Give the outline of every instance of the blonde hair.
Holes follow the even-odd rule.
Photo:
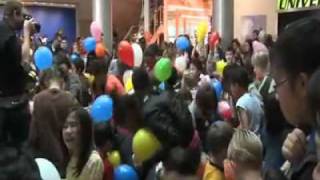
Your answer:
[[[254,53],[252,57],[252,65],[260,68],[264,70],[267,70],[269,65],[269,54],[267,52],[261,51],[257,51],[259,52]]]
[[[261,141],[257,135],[249,130],[237,129],[233,135],[233,136],[229,144],[227,155],[228,159],[233,161],[237,164],[253,167],[260,167],[262,163],[263,159],[263,146]]]

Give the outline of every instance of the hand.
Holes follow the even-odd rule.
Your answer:
[[[290,133],[288,135],[282,147],[282,152],[285,158],[291,163],[298,162],[302,159],[306,151],[306,147],[307,143],[306,136],[303,131],[297,128]]]
[[[33,26],[34,20],[32,19],[28,20],[25,20],[24,23],[24,29],[23,27],[24,31],[24,35],[30,35],[33,30],[34,27]]]

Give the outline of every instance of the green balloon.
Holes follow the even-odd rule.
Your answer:
[[[172,66],[171,62],[169,58],[161,58],[156,64],[154,70],[154,74],[157,79],[162,82],[168,80],[170,77],[172,73]]]

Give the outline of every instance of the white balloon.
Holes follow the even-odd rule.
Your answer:
[[[40,172],[41,178],[43,180],[61,180],[59,173],[56,168],[51,162],[46,159],[42,158],[36,158],[35,160],[38,166]]]
[[[179,56],[181,57],[176,58],[175,62],[175,66],[178,71],[181,72],[185,71],[187,67],[187,61],[185,57],[183,56]]]
[[[126,70],[123,75],[123,83],[126,84],[128,80],[132,78],[133,71],[131,70]]]
[[[143,52],[139,44],[135,43],[133,43],[132,46],[134,54],[134,66],[137,67],[141,66],[143,58]]]

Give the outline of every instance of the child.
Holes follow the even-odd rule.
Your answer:
[[[232,171],[234,172],[234,177],[231,179],[252,180],[262,180],[262,176],[261,172],[263,157],[263,147],[261,142],[258,136],[254,133],[248,130],[237,129],[234,133],[229,145],[227,155],[228,159],[233,165],[228,167],[232,167]],[[226,170],[230,172],[230,169]]]
[[[234,67],[230,73],[230,86],[231,94],[234,101],[235,99],[237,113],[240,124],[240,128],[250,130],[258,134],[260,133],[261,128],[264,117],[264,113],[262,108],[263,104],[255,94],[248,92],[248,86],[250,82],[248,73],[245,68],[241,67]]]
[[[178,147],[173,148],[169,153],[168,157],[166,159],[163,164],[164,166],[164,171],[161,179],[170,180],[182,180],[180,179],[189,180],[197,180],[199,179],[196,174],[200,163],[200,152],[197,148],[192,150],[187,148],[183,148],[178,146]]]
[[[212,88],[209,84],[205,84],[201,86],[200,86],[196,94],[196,98],[195,99],[189,106],[189,110],[191,113],[193,121],[193,125],[195,129],[199,132],[200,138],[204,143],[205,141],[206,133],[208,128],[210,124],[220,119],[218,116],[217,110],[218,104],[217,106],[218,101],[214,88]]]
[[[254,72],[256,77],[256,81],[252,84],[250,85],[249,89],[254,88],[256,88],[264,100],[269,94],[271,94],[275,91],[274,88],[275,83],[273,79],[268,75],[269,57],[269,55],[265,52],[258,52],[254,54],[252,58],[252,63],[254,67]]]
[[[218,121],[218,122],[213,123],[210,127],[207,134],[206,141],[206,145],[208,153],[208,161],[205,166],[204,174],[202,179],[205,180],[224,180],[223,166],[223,162],[227,155],[227,153],[228,145],[232,137],[234,131],[232,127],[228,124],[227,123],[222,121]]]
[[[104,162],[104,171],[103,180],[112,180],[113,178],[113,168],[107,157],[107,153],[111,151],[112,147],[113,135],[113,130],[110,123],[108,122],[103,122],[94,125],[94,135],[95,143],[97,147],[97,149],[101,157]]]

